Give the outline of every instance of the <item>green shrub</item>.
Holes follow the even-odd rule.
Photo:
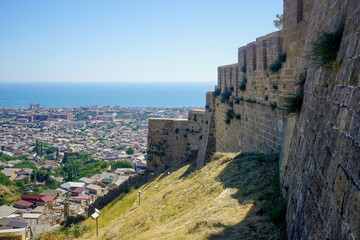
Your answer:
[[[239,87],[239,88],[241,91],[245,91],[246,89],[247,80],[246,76],[243,76],[243,78],[242,82]]]
[[[288,115],[291,114],[299,114],[301,110],[303,101],[304,92],[302,89],[295,94],[290,94],[284,98],[285,102],[285,111]]]
[[[225,123],[228,124],[230,123],[232,119],[236,116],[235,113],[233,109],[229,109],[226,114],[226,118]]]
[[[305,83],[307,75],[307,69],[303,70],[298,76],[297,79],[294,84],[296,86],[298,86],[303,87]]]
[[[249,98],[245,101],[251,103],[256,103],[256,100],[252,100]]]
[[[341,23],[339,27],[333,32],[323,32],[318,36],[314,42],[312,42],[311,51],[309,52],[307,57],[312,61],[319,67],[327,67],[327,68],[331,67],[334,61],[336,60],[340,45],[344,29],[344,23]]]
[[[221,102],[224,103],[229,101],[231,95],[231,91],[228,90],[228,89],[224,89],[226,90],[222,93],[221,94]]]
[[[269,66],[269,70],[273,73],[277,73],[282,68],[282,64],[286,61],[286,53],[281,53],[283,54],[279,54],[276,60]]]
[[[268,96],[267,95],[264,97],[265,101],[268,101]]]
[[[221,90],[222,89],[218,88],[214,90],[216,91],[213,92],[213,97],[215,98],[221,94]]]
[[[242,72],[245,73],[246,73],[247,68],[246,64],[244,64],[241,69]]]
[[[275,101],[274,103],[270,103],[270,106],[272,109],[273,110],[277,108],[277,104]]]
[[[274,83],[273,85],[272,83],[272,87],[274,90],[278,90],[278,85]]]

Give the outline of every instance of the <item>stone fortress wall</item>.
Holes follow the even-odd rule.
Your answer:
[[[284,26],[284,35],[289,37],[288,43],[302,36],[305,40],[297,41],[303,46],[303,53],[297,53],[302,59],[297,66],[308,69],[305,85],[304,101],[300,115],[294,120],[293,128],[287,133],[289,148],[284,148],[284,158],[282,163],[283,183],[288,190],[286,194],[288,199],[287,220],[288,239],[360,239],[360,93],[360,1],[350,0],[317,0],[307,1],[303,0],[302,6],[310,8],[312,13],[305,17],[306,22],[298,22],[298,28]],[[322,31],[333,32],[340,26],[343,20],[345,27],[337,60],[340,66],[335,68],[316,68],[314,63],[307,61],[304,57],[304,53],[309,52],[313,41]],[[297,15],[285,11],[285,22],[290,25],[298,21]],[[293,1],[287,0],[284,6],[291,8]],[[288,45],[289,50],[296,49],[296,43]]]
[[[204,110],[193,109],[189,111],[189,116],[188,120],[184,119],[167,119],[155,118],[149,119],[148,148],[148,155],[147,166],[148,170],[157,173],[163,172],[170,167],[177,166],[188,163],[191,163],[191,159],[196,158],[198,152],[200,141],[202,137],[202,130],[204,119]]]
[[[218,83],[214,90],[206,93],[206,108],[202,115],[203,121],[202,127],[191,118],[187,121],[150,119],[149,124],[149,169],[154,171],[163,161],[165,168],[174,164],[196,161],[197,167],[201,167],[209,161],[212,153],[216,151],[229,152],[249,152],[280,153],[280,173],[284,196],[288,199],[287,220],[287,234],[289,239],[360,239],[360,233],[360,127],[360,0],[284,0],[284,25],[283,30],[260,37],[256,41],[238,49],[238,63],[218,67]],[[345,27],[337,60],[338,68],[320,68],[306,58],[312,47],[313,42],[321,32],[334,32],[339,25],[344,21]],[[304,100],[300,115],[286,116],[284,109],[284,97],[297,91],[299,87],[294,85],[299,74],[307,72],[304,88]],[[281,53],[286,53],[286,59],[278,73],[269,72],[269,67]],[[184,139],[183,135],[192,123],[198,126],[193,138]],[[181,133],[173,134],[177,127]],[[241,87],[246,79],[246,87]],[[228,97],[221,97],[228,92]]]

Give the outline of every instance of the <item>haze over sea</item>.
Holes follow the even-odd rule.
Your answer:
[[[28,108],[30,103],[35,103],[39,104],[43,107],[70,107],[93,106],[93,105],[104,106],[108,105],[112,106],[119,105],[123,107],[205,107],[205,93],[210,90],[214,89],[215,82],[175,83],[161,83],[156,83],[0,83],[0,107]]]

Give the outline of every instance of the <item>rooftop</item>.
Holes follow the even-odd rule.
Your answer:
[[[2,206],[0,206],[0,217],[5,217],[10,215],[16,212],[17,211],[19,210],[13,207],[11,207],[4,205]]]

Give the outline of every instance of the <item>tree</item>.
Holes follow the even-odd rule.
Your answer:
[[[55,152],[55,148],[52,146],[48,147],[46,150],[46,154],[50,154]]]
[[[0,172],[0,184],[7,186],[11,184],[11,182],[6,175]]]
[[[59,148],[57,146],[56,151],[56,158],[58,161],[59,157]]]
[[[131,147],[130,147],[126,150],[126,154],[130,154],[128,155],[133,154],[134,154],[134,149]]]
[[[36,139],[35,150],[37,154],[37,155],[42,156],[43,154],[43,143],[41,139]]]
[[[274,22],[274,26],[279,29],[283,29],[283,21],[284,19],[283,14],[276,14],[276,19],[272,22]]]
[[[110,162],[111,168],[111,169],[124,168],[131,168],[133,167],[130,162],[129,162],[125,160],[120,160],[118,161],[114,161]]]
[[[59,184],[57,181],[52,178],[48,178],[46,181],[46,183],[49,187],[50,189],[54,189],[58,188]]]

